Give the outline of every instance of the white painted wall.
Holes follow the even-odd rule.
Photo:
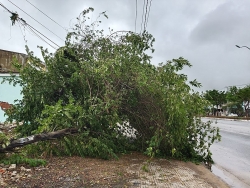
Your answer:
[[[7,82],[6,82],[2,84],[1,83],[4,77],[8,77],[11,75],[7,74],[0,74],[0,101],[9,102],[7,103],[13,104],[15,99],[21,99],[22,97],[22,95],[20,93],[21,90],[21,86],[17,85],[15,87]],[[4,111],[1,110],[1,107],[0,110],[0,122],[4,122],[6,120],[6,116],[4,116]]]

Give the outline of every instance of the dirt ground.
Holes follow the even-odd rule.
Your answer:
[[[15,170],[15,178],[11,172],[0,174],[2,178],[2,183],[1,187],[12,188],[16,187],[21,188],[73,188],[90,187],[99,188],[110,187],[114,188],[129,187],[133,188],[140,187],[150,188],[151,187],[176,187],[180,188],[193,187],[197,188],[201,187],[210,188],[228,188],[228,186],[217,177],[210,172],[204,165],[196,165],[190,162],[183,162],[174,160],[162,159],[154,159],[148,163],[146,162],[149,158],[139,153],[133,153],[120,156],[119,160],[106,160],[90,158],[72,157],[53,157],[47,160],[48,164],[44,167],[37,167],[31,168],[26,166],[18,165]],[[25,173],[21,170],[25,169]]]

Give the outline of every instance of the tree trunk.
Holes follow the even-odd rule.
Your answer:
[[[247,101],[247,104],[245,106],[246,117],[248,118],[248,113],[249,105],[249,101]]]
[[[214,106],[216,105],[213,105],[212,109],[213,107],[213,116],[216,116],[216,112]]]
[[[67,128],[69,129],[64,129],[53,132],[45,133],[38,134],[29,136],[30,137],[21,138],[13,140],[10,141],[10,144],[5,147],[1,147],[0,145],[0,153],[5,153],[3,152],[11,151],[15,148],[18,147],[22,147],[26,145],[34,143],[40,141],[50,140],[57,139],[59,138],[67,135],[79,133],[79,129],[77,128]]]

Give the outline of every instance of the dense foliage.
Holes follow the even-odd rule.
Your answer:
[[[248,117],[250,112],[250,87],[249,85],[247,86],[242,88],[238,88],[234,86],[230,87],[227,93],[226,97],[228,101],[228,105],[231,109],[230,110],[235,113],[236,113],[240,116],[244,116]]]
[[[190,63],[182,57],[160,64],[156,67],[151,64],[151,58],[148,54],[150,50],[153,52],[154,37],[145,31],[141,34],[122,31],[114,32],[110,29],[110,34],[106,35],[104,31],[97,29],[99,20],[89,24],[88,13],[94,9],[90,8],[81,13],[73,31],[69,33],[65,45],[54,54],[49,54],[47,50],[41,49],[45,62],[45,66],[27,49],[30,64],[25,67],[20,67],[20,77],[14,77],[11,81],[15,84],[22,84],[23,99],[17,102],[9,115],[9,121],[15,120],[24,124],[17,129],[19,136],[30,135],[35,133],[48,132],[70,127],[77,127],[81,133],[76,136],[68,136],[61,139],[42,143],[29,147],[30,151],[38,153],[63,154],[71,155],[75,154],[83,156],[87,155],[107,158],[121,152],[132,150],[144,151],[151,156],[159,155],[172,156],[177,158],[212,161],[209,146],[216,140],[220,138],[218,129],[213,127],[208,123],[202,122],[199,116],[203,114],[206,101],[197,93],[192,90],[190,86],[200,87],[200,85],[196,80],[189,82],[186,75],[177,73],[185,66],[191,67]]]
[[[215,112],[218,112],[219,106],[222,107],[222,105],[226,103],[227,101],[226,97],[226,93],[223,91],[219,91],[214,89],[212,90],[207,90],[204,94],[205,99],[209,101],[212,105],[212,114],[215,115],[219,115]],[[216,106],[216,109],[213,107]]]

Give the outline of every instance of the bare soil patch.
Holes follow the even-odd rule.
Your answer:
[[[120,156],[119,160],[105,160],[92,158],[70,157],[53,157],[48,160],[48,164],[44,167],[38,167],[30,168],[31,171],[22,172],[21,169],[25,169],[19,164],[15,170],[20,175],[16,178],[11,177],[11,173],[0,173],[2,180],[2,187],[34,188],[40,188],[44,187],[48,188],[89,187],[99,188],[108,187],[133,187],[201,187],[214,188],[218,187],[223,188],[229,187],[217,177],[210,172],[207,168],[202,165],[196,165],[192,163],[173,160],[161,159],[154,159],[149,163],[145,162],[150,158],[139,153],[133,153]]]

